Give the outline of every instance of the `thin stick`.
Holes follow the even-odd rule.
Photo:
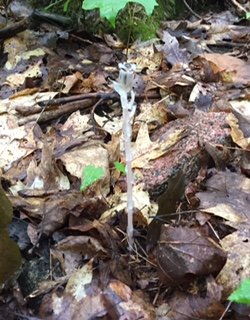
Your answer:
[[[223,319],[230,307],[232,302],[230,301],[227,306],[223,313],[219,319],[219,320],[223,320]]]
[[[193,15],[199,19],[203,19],[202,18],[199,14],[194,11],[186,1],[187,0],[183,0],[183,2],[186,7]]]
[[[232,3],[241,11],[245,13],[249,12],[239,3],[235,0],[231,0]]]

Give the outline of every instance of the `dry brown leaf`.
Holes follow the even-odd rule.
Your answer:
[[[185,129],[178,129],[169,135],[167,140],[160,141],[160,140],[152,142],[150,139],[148,131],[148,127],[146,123],[142,123],[140,128],[138,134],[133,150],[133,155],[132,168],[145,168],[149,165],[149,161],[156,159],[160,157],[168,152],[171,152],[171,148],[182,138],[185,133]]]
[[[83,81],[83,77],[81,73],[78,71],[74,73],[74,74],[66,76],[58,80],[57,82],[63,85],[63,89],[61,91],[62,93],[67,94],[69,93],[75,84],[79,81]]]
[[[240,59],[226,54],[212,53],[207,53],[202,55],[202,58],[207,60],[209,62],[214,74],[220,74],[221,78],[226,82],[234,82],[246,84],[249,84],[250,80],[250,64]]]
[[[247,149],[250,143],[250,139],[249,138],[247,139],[245,138],[243,132],[240,130],[238,120],[232,113],[227,116],[227,120],[231,128],[231,136],[234,142],[238,145],[244,149]]]
[[[47,191],[50,190],[70,190],[70,183],[67,176],[64,175],[58,167],[53,157],[53,149],[52,145],[47,142],[46,137],[43,144],[41,160],[38,166],[35,161],[36,160],[31,161],[29,166],[27,169],[27,178],[26,182],[29,189],[43,189]]]
[[[34,65],[29,66],[27,70],[25,72],[21,73],[17,73],[9,75],[6,79],[5,84],[6,84],[12,88],[15,88],[20,86],[24,84],[25,80],[28,78],[33,78],[35,79],[40,78],[42,77],[42,73],[41,68],[42,61],[39,61]]]
[[[210,276],[207,281],[207,287],[206,294],[196,294],[192,295],[181,292],[175,292],[174,296],[170,300],[166,306],[166,304],[159,307],[157,311],[158,316],[157,319],[162,320],[189,320],[193,319],[200,320],[211,320],[218,319],[222,316],[224,309],[224,305],[220,302],[221,296],[221,287],[216,284],[215,280]]]
[[[249,221],[250,217],[250,200],[249,196],[250,192],[250,180],[242,175],[228,171],[224,172],[218,172],[207,181],[206,186],[208,190],[204,192],[200,192],[196,194],[200,201],[200,210],[204,212],[213,214],[237,224],[242,223]]]
[[[74,272],[69,279],[65,289],[65,293],[68,293],[72,295],[77,302],[86,297],[87,293],[85,289],[85,286],[91,283],[93,278],[93,259],[92,259],[82,267]]]
[[[136,118],[134,123],[134,127],[138,126],[139,127],[142,122],[144,122],[148,124],[149,131],[150,131],[162,126],[162,125],[166,124],[167,120],[167,111],[166,107],[162,104],[161,105],[157,104],[144,103],[140,104],[140,113]]]
[[[83,133],[91,129],[92,128],[92,124],[90,124],[90,115],[86,114],[82,115],[79,110],[75,112],[74,112],[69,116],[64,124],[60,127],[60,131],[63,136],[65,136],[67,132],[70,132],[70,137],[73,138],[77,138],[83,136]]]
[[[96,279],[93,279],[93,271],[90,261],[72,276],[69,280],[69,285],[67,285],[65,291],[59,295],[55,293],[46,297],[43,302],[40,308],[40,317],[50,320],[69,320],[67,319],[81,320],[96,319],[100,317],[107,316],[107,318],[113,320],[118,319],[122,320],[129,319],[131,320],[140,319],[150,320],[155,318],[153,307],[146,302],[141,292],[132,292],[130,288],[123,283],[117,280],[110,280],[102,291],[98,285]]]
[[[162,40],[164,43],[163,47],[164,57],[172,66],[174,71],[179,70],[186,69],[188,68],[188,64],[187,53],[186,49],[181,49],[179,45],[179,43],[176,37],[171,35],[167,30],[163,31],[163,35]]]
[[[217,278],[219,284],[223,285],[223,300],[227,299],[230,294],[237,288],[238,288],[241,281],[247,278],[250,278],[250,254],[249,256],[250,248],[250,238],[249,227],[246,225],[244,230],[237,231],[227,236],[221,240],[221,245],[228,255],[227,261]]]
[[[1,153],[0,162],[0,168],[5,171],[11,168],[14,162],[19,161],[30,154],[35,150],[41,146],[41,142],[36,138],[34,130],[35,123],[29,123],[23,126],[18,126],[16,116],[4,114],[0,116],[0,126],[1,130],[0,135],[0,155]]]
[[[101,293],[96,292],[95,295],[89,296],[77,302],[72,295],[65,293],[62,297],[61,293],[57,294],[53,293],[51,297],[44,297],[48,299],[41,305],[39,315],[42,319],[53,320],[70,320],[68,319],[77,320],[88,320],[88,319],[101,317],[106,315],[107,313],[105,305],[105,302]]]
[[[136,65],[136,69],[138,72],[144,69],[147,69],[151,71],[156,71],[160,68],[163,57],[163,53],[157,51],[154,44],[155,40],[151,40],[151,41],[136,43],[131,47],[128,50],[128,57],[127,62],[130,63],[135,63]]]
[[[226,254],[223,250],[213,239],[206,235],[201,228],[177,227],[166,226],[162,226],[161,233],[156,250],[156,256],[160,277],[163,282],[170,286],[177,286],[186,282],[189,282],[198,277],[212,274],[217,275],[225,264],[226,260]]]
[[[80,265],[82,261],[83,257],[88,259],[93,257],[102,256],[106,256],[106,251],[100,243],[99,241],[92,237],[88,236],[69,236],[59,242],[55,247],[54,252],[54,256],[58,257],[61,264],[61,268],[65,271],[66,275],[73,273]]]
[[[47,197],[45,201],[40,204],[44,206],[40,210],[44,217],[40,227],[41,232],[49,235],[60,228],[64,226],[67,218],[71,215],[70,222],[72,223],[73,217],[75,217],[74,221],[76,223],[82,219],[99,218],[100,216],[107,207],[106,202],[102,199],[97,197],[93,197],[90,199],[86,197],[79,191],[73,191],[65,191],[57,192],[52,195]]]
[[[140,225],[147,226],[151,220],[153,215],[155,215],[157,209],[157,205],[151,202],[149,196],[148,192],[143,190],[142,186],[138,184],[138,185],[134,186],[133,191],[133,197],[134,207],[137,213],[135,216],[135,221]],[[112,203],[112,208],[104,212],[100,218],[100,222],[107,222],[118,213],[126,209],[127,205],[127,193],[122,193],[118,195],[115,195],[108,200]]]

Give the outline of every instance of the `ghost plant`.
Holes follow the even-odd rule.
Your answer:
[[[136,108],[135,99],[135,93],[133,89],[133,83],[136,66],[133,64],[123,63],[125,64],[119,63],[119,76],[117,81],[113,81],[113,85],[116,92],[120,95],[120,99],[123,112],[123,128],[122,126],[123,134],[126,165],[127,196],[127,235],[128,239],[129,249],[131,249],[133,245],[133,206],[134,208],[133,199],[133,183],[132,160],[133,157],[132,152],[131,142],[132,132],[132,123],[133,117],[135,113]]]

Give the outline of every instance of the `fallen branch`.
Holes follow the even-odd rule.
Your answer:
[[[86,101],[79,102],[79,101],[71,103],[68,104],[63,106],[63,109],[61,106],[57,109],[53,110],[42,111],[39,115],[37,114],[33,114],[24,118],[23,118],[18,121],[18,125],[23,125],[27,123],[35,121],[37,123],[44,123],[51,120],[56,119],[61,116],[71,113],[78,110],[85,110],[92,107],[93,103],[93,100],[89,99],[84,100]]]
[[[91,99],[96,98],[94,99],[111,100],[119,100],[120,98],[118,93],[117,92],[105,93],[100,92],[97,92],[93,93],[81,94],[68,97],[58,98],[53,99],[41,102],[39,102],[39,106],[41,107],[55,105],[63,104],[77,101],[80,102],[85,100],[86,99]],[[147,94],[140,94],[135,96],[136,101],[137,100],[146,99],[159,99],[160,95],[157,93],[153,93]]]

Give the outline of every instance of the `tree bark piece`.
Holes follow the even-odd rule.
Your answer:
[[[148,168],[142,169],[143,179],[145,185],[145,189],[148,190],[152,198],[156,199],[168,189],[168,183],[169,179],[177,174],[181,169],[185,177],[185,183],[186,185],[196,177],[201,166],[202,156],[201,148],[206,143],[214,145],[221,144],[227,147],[231,145],[230,131],[226,122],[227,113],[222,112],[218,113],[215,112],[207,113],[199,111],[195,111],[193,115],[187,118],[178,119],[169,123],[152,135],[152,140],[154,141],[158,139],[167,139],[169,134],[178,129],[185,128],[187,129],[188,134],[182,139],[168,152],[163,156],[150,162],[151,166]]]

